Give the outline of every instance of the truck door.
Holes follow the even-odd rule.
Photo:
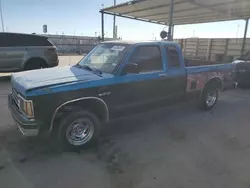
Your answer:
[[[165,88],[170,96],[169,97],[173,100],[171,101],[178,100],[179,100],[185,96],[186,90],[186,79],[187,79],[185,66],[183,60],[180,48],[179,51],[176,46],[172,45],[165,45],[164,48],[166,60],[166,72],[168,79],[167,86],[163,88]]]
[[[141,44],[136,46],[133,52],[126,63],[134,63],[138,65],[140,73],[136,74],[129,74],[121,76],[116,76],[115,80],[117,89],[120,93],[116,104],[119,109],[126,110],[133,112],[137,110],[145,109],[149,109],[152,105],[156,105],[160,103],[164,99],[168,98],[168,92],[165,92],[169,84],[169,79],[166,75],[162,53],[162,49],[160,45],[156,43],[157,44]]]

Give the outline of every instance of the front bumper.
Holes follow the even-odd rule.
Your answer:
[[[22,133],[23,135],[28,136],[37,136],[39,133],[39,127],[35,121],[36,120],[31,120],[29,119],[18,111],[13,105],[12,102],[12,94],[9,94],[8,97],[8,106],[10,110],[12,116],[16,123],[17,123],[18,127]]]

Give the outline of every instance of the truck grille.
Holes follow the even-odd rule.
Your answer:
[[[20,110],[20,99],[18,95],[18,94],[14,88],[12,88],[12,103],[14,107],[18,110]]]

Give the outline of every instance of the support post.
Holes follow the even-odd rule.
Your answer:
[[[172,25],[172,40],[174,37],[174,25]]]
[[[101,11],[101,31],[102,29],[101,34],[101,38],[103,42],[104,40],[104,13],[105,12]]]
[[[1,0],[0,1],[0,12],[1,18],[2,30],[4,33],[4,23],[2,9],[2,4]]]
[[[248,29],[249,19],[247,19],[245,24],[245,28],[243,42],[242,44],[241,55],[243,55],[245,50],[245,46],[247,33]]]
[[[206,57],[206,60],[210,60],[211,58],[211,53],[212,43],[212,39],[208,39],[208,45]]]
[[[199,38],[197,38],[196,41],[196,58],[198,56],[199,50]]]
[[[117,38],[116,34],[117,36],[116,31],[116,17],[114,14],[113,21],[113,38],[116,39]],[[116,4],[116,0],[114,0],[114,7]]]
[[[186,54],[186,49],[187,43],[187,39],[184,39],[184,57]]]
[[[169,12],[168,25],[169,26],[168,31],[168,40],[172,41],[172,39],[173,39],[171,35],[172,35],[172,31],[173,19],[174,5],[174,0],[170,0],[170,8]]]
[[[183,41],[185,39],[180,39],[181,41],[180,45],[182,52],[183,50],[183,44],[184,46]]]
[[[228,48],[229,40],[230,39],[225,39],[225,44],[224,55],[224,59],[227,55]]]

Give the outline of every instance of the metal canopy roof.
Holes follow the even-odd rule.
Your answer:
[[[174,0],[173,21],[173,25],[180,25],[187,24],[202,23],[233,20],[248,19],[250,18],[250,0]],[[168,20],[170,8],[170,0],[136,0],[110,7],[105,8],[100,10],[106,14],[116,15],[122,17],[155,23],[166,25],[168,25]]]

